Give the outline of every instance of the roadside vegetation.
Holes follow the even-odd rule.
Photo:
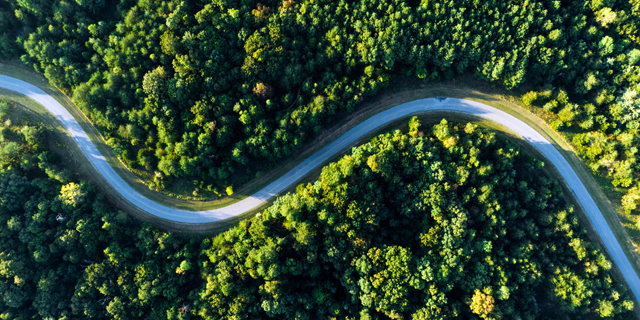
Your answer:
[[[621,113],[609,110],[624,100],[633,111],[637,81],[639,4],[635,1],[528,1],[520,3],[509,1],[402,1],[381,0],[362,2],[338,1],[132,1],[0,1],[2,7],[15,14],[2,16],[4,35],[17,41],[2,51],[4,56],[20,56],[20,60],[46,75],[52,84],[67,92],[96,125],[107,142],[130,169],[145,171],[149,188],[162,188],[175,183],[188,186],[200,196],[212,197],[226,194],[227,187],[239,188],[308,142],[339,114],[352,111],[360,101],[375,94],[399,74],[439,81],[471,70],[479,78],[512,89],[527,81],[534,85],[550,85],[551,95],[565,92],[567,104],[592,104],[594,108],[570,107],[594,118],[590,121],[579,116],[583,130],[625,130],[628,122]],[[568,110],[563,112],[564,122],[571,117]],[[559,114],[564,105],[549,110]]]
[[[0,59],[16,59],[46,76],[50,83],[66,93],[87,116],[109,146],[122,163],[144,181],[144,188],[188,199],[214,199],[233,193],[236,198],[247,194],[280,170],[274,165],[306,151],[300,149],[326,133],[322,130],[346,118],[392,82],[409,79],[436,82],[473,75],[486,83],[510,90],[527,88],[521,100],[571,143],[621,215],[607,218],[617,236],[637,268],[640,243],[640,166],[637,160],[640,125],[640,0],[524,1],[340,1],[322,0],[252,1],[184,0],[156,1],[114,0],[70,1],[0,0]],[[2,170],[45,170],[26,178],[30,181],[36,176],[60,183],[42,196],[49,199],[65,185],[70,190],[89,186],[78,181],[73,171],[56,164],[55,158],[39,158],[43,146],[32,147],[21,127],[9,129],[2,148],[3,160],[18,161]],[[602,313],[602,308],[592,299],[574,312]],[[117,303],[113,294],[103,296],[102,305]],[[604,309],[621,312],[620,303],[613,302]],[[137,226],[150,234],[163,234],[161,230]],[[192,314],[196,304],[185,304],[187,311],[179,314]],[[129,317],[150,314],[142,307]],[[410,253],[423,252],[416,246],[406,245]],[[493,289],[477,288],[494,299]],[[409,314],[416,310],[388,311]],[[87,190],[88,198],[100,196]],[[378,245],[397,246],[394,241]],[[22,164],[23,152],[29,160]],[[165,300],[157,305],[172,305]],[[97,208],[95,216],[104,216]]]
[[[310,319],[334,317],[340,319],[429,318],[531,318],[543,314],[557,319],[568,317],[629,319],[633,305],[625,289],[610,276],[611,263],[588,239],[571,206],[565,204],[559,185],[541,171],[542,162],[522,153],[518,147],[473,124],[451,124],[444,121],[432,127],[422,127],[417,119],[410,120],[408,135],[397,131],[378,136],[325,168],[318,181],[298,186],[297,191],[279,198],[271,207],[214,238],[183,238],[135,220],[115,209],[90,185],[68,171],[60,155],[51,150],[48,129],[27,116],[17,115],[13,104],[1,100],[0,163],[0,241],[0,317],[8,319],[44,318],[177,319],[287,318]]]
[[[381,0],[362,2],[340,1],[102,1],[0,1],[0,18],[1,58],[17,58],[47,77],[52,84],[66,92],[91,120],[115,154],[147,187],[181,199],[215,199],[233,192],[237,197],[255,190],[278,168],[273,165],[289,158],[323,132],[323,128],[339,121],[390,83],[406,77],[439,81],[472,72],[477,78],[510,90],[525,85],[533,90],[522,97],[524,104],[540,107],[552,127],[565,135],[595,174],[611,182],[610,199],[627,214],[619,216],[636,248],[640,248],[640,167],[636,159],[640,111],[640,39],[638,35],[640,4],[637,0],[537,1],[403,1]]]

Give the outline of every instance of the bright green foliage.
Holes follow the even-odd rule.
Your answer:
[[[107,142],[129,168],[149,171],[149,189],[159,190],[173,185],[176,177],[201,181],[212,190],[224,190],[228,185],[242,186],[261,172],[266,172],[321,133],[326,125],[335,122],[385,86],[404,76],[435,81],[466,73],[511,90],[526,83],[534,88],[522,97],[522,103],[547,110],[550,128],[566,133],[594,171],[628,194],[640,187],[637,143],[622,144],[618,136],[640,137],[640,1],[628,1],[532,1],[376,0],[366,1],[328,0],[238,1],[54,0],[50,1],[0,0],[0,59],[15,57],[46,76],[52,84],[62,89],[91,118]],[[22,151],[13,143],[3,144],[0,152],[14,157]],[[197,197],[215,197],[221,193],[195,187],[190,193]],[[379,173],[384,171],[384,157],[369,162]],[[45,170],[65,183],[69,175],[49,168]],[[38,133],[27,129],[23,133],[27,142],[37,141]],[[620,200],[629,213],[635,212],[630,196]],[[448,136],[444,146],[454,148],[459,141]],[[413,121],[408,134],[415,136],[421,132]],[[640,224],[637,214],[628,218]],[[461,184],[466,171],[459,171]]]
[[[470,125],[453,125],[444,121],[432,128],[433,135],[414,137],[397,132],[378,137],[369,143],[353,149],[352,154],[324,168],[319,180],[277,200],[271,208],[204,245],[206,284],[199,293],[202,300],[194,312],[207,319],[228,318],[328,318],[451,319],[481,317],[487,319],[534,318],[538,313],[532,293],[546,291],[566,314],[583,315],[598,308],[598,315],[625,318],[628,304],[608,274],[611,264],[588,241],[571,208],[564,204],[559,186],[539,172],[541,164],[537,160],[521,155],[517,147],[495,138],[492,133]],[[454,145],[447,145],[452,138],[458,142]]]
[[[218,197],[228,185],[241,186],[266,171],[310,141],[330,125],[397,78],[408,77],[437,81],[466,73],[511,90],[526,82],[534,88],[522,97],[523,104],[548,110],[551,129],[565,132],[596,174],[609,178],[614,186],[627,191],[640,188],[637,144],[627,137],[640,137],[640,62],[640,6],[638,1],[456,1],[452,0],[420,1],[373,0],[369,1],[324,0],[278,1],[182,1],[94,0],[14,1],[0,0],[0,59],[13,56],[44,74],[50,82],[65,91],[98,127],[107,142],[128,167],[149,171],[148,188],[158,190],[172,186],[176,177],[201,181],[211,189],[195,186],[191,193],[196,197]],[[386,173],[387,154],[366,159],[374,172]],[[15,144],[3,144],[0,152],[12,156],[22,152]],[[623,198],[623,207],[630,213],[637,211],[631,196]],[[459,142],[455,137],[439,137],[447,148],[455,148]],[[48,172],[64,183],[69,174],[48,168]],[[414,137],[420,135],[419,122],[410,122],[409,134]],[[26,129],[23,133],[27,142],[37,141],[38,133]],[[469,169],[457,170],[459,184],[466,183]]]
[[[358,283],[361,292],[359,298],[363,306],[373,308],[378,312],[382,312],[391,317],[398,316],[403,312],[407,311],[409,307],[409,288],[419,289],[425,286],[422,279],[414,277],[414,273],[418,270],[409,266],[411,262],[412,258],[410,250],[406,248],[395,246],[381,248],[372,248],[364,255],[355,261],[356,269],[360,277]]]
[[[116,153],[132,168],[138,166],[155,173],[149,188],[160,189],[174,177],[189,177],[221,190],[230,185],[240,185],[297,150],[336,119],[401,75],[436,81],[467,72],[510,90],[526,82],[538,88],[522,100],[550,111],[551,128],[566,131],[592,170],[610,178],[615,186],[629,190],[623,201],[626,211],[636,210],[639,168],[636,158],[640,124],[637,105],[640,76],[640,3],[636,1],[335,1],[331,0],[271,1],[200,1],[0,0],[0,59],[17,56],[71,96],[76,104],[92,119]],[[550,185],[520,171],[519,164],[535,171],[535,165],[522,160],[508,148],[492,153],[493,135],[484,133],[469,144],[478,129],[456,130],[444,122],[422,138],[411,129],[411,137],[381,139],[387,144],[365,147],[322,176],[326,187],[312,185],[305,195],[291,196],[314,220],[267,220],[245,251],[241,233],[215,242],[240,258],[222,262],[210,257],[202,277],[213,285],[194,291],[187,287],[181,296],[208,301],[191,303],[175,298],[179,280],[165,288],[154,279],[182,279],[191,273],[175,273],[185,258],[170,259],[172,266],[155,271],[145,258],[165,266],[164,250],[126,249],[126,240],[95,242],[78,230],[101,230],[90,208],[96,202],[90,192],[76,207],[64,205],[58,197],[63,186],[72,182],[72,175],[55,164],[55,157],[31,145],[39,133],[6,125],[0,131],[1,171],[6,171],[3,197],[13,213],[29,202],[27,210],[6,219],[12,246],[23,244],[23,265],[57,265],[67,257],[70,267],[7,280],[11,287],[2,287],[9,318],[62,317],[58,309],[75,310],[69,317],[164,318],[199,317],[221,318],[249,313],[253,317],[394,317],[411,313],[415,318],[460,317],[528,317],[530,302],[524,292],[538,285],[537,271],[555,275],[543,281],[558,294],[569,312],[596,310],[602,315],[619,312],[626,303],[605,294],[608,282],[572,265],[567,252],[591,260],[593,254],[576,241],[573,218],[553,220],[559,205],[555,203],[547,220],[550,240],[539,242],[535,214],[546,202],[538,199]],[[375,248],[409,253],[413,260],[427,256],[426,247],[396,241],[401,233],[435,247],[432,255],[446,262],[415,263],[432,272],[436,280],[420,289],[410,286],[408,307],[403,289],[360,310],[359,274],[350,263]],[[294,277],[310,274],[305,298],[282,293],[294,287],[279,277],[289,269]],[[85,268],[78,292],[59,292],[81,272],[77,258],[114,263],[96,262]],[[440,278],[458,276],[462,264],[475,278],[446,282],[466,285],[463,289],[449,289]],[[292,239],[318,247],[315,256],[292,245],[286,252],[276,250]],[[75,297],[72,309],[52,303],[43,297]],[[160,231],[145,231],[144,244],[161,246]],[[47,211],[58,213],[69,222],[42,224]],[[477,249],[444,247],[460,243],[452,228]],[[65,236],[68,251],[59,250],[52,237],[59,233]],[[412,153],[413,141],[441,151]],[[528,245],[505,248],[494,235]],[[469,307],[478,289],[477,302],[494,298],[492,312],[481,302]],[[438,212],[422,226],[419,212]],[[456,227],[465,215],[472,231]],[[275,263],[279,254],[289,254],[284,265]],[[406,285],[382,280],[379,287]],[[569,243],[574,246],[560,253],[556,249]],[[519,232],[508,229],[511,224],[525,227]],[[429,294],[413,294],[413,290],[429,290]],[[133,257],[144,250],[144,260]],[[239,229],[249,231],[252,221]],[[530,278],[514,275],[527,271]],[[513,166],[516,176],[507,176]]]
[[[415,116],[411,118],[408,124],[409,133],[412,137],[416,137],[419,131],[421,124],[417,116]]]
[[[85,183],[78,184],[73,182],[71,182],[61,187],[59,198],[64,204],[74,207],[79,206],[85,196],[90,192],[87,187]]]
[[[318,319],[389,318],[393,319],[530,318],[537,316],[533,293],[540,292],[538,299],[553,299],[566,315],[591,315],[624,318],[633,307],[623,290],[609,277],[610,262],[587,240],[574,214],[563,202],[557,184],[540,173],[540,162],[520,154],[518,148],[471,124],[455,125],[443,121],[416,138],[399,132],[380,136],[324,169],[318,182],[300,186],[297,192],[280,198],[267,210],[212,239],[187,239],[131,220],[126,213],[116,210],[86,182],[74,180],[58,166],[57,156],[24,140],[25,125],[41,131],[44,139],[50,136],[45,129],[24,122],[6,128],[5,144],[16,143],[22,152],[15,157],[0,156],[0,307],[4,318],[195,319]]]
[[[493,312],[494,306],[494,299],[493,297],[482,292],[478,289],[476,289],[473,295],[471,300],[470,307],[472,312],[479,315],[484,318],[488,315]]]
[[[553,122],[553,129],[595,130],[610,134],[634,121],[635,115],[626,112],[627,88],[636,88],[640,80],[638,27],[640,18],[637,2],[615,1],[401,1],[392,0],[350,1],[317,0],[244,2],[240,1],[144,1],[140,0],[14,1],[0,0],[0,41],[5,49],[0,48],[0,57],[16,55],[72,96],[75,103],[94,121],[116,153],[131,167],[163,172],[169,184],[174,177],[202,180],[220,189],[232,184],[242,184],[291,154],[323,130],[324,125],[331,123],[398,77],[407,76],[437,81],[467,72],[509,89],[527,82],[566,93],[564,98],[551,101],[547,110],[560,113],[561,121]],[[580,111],[583,100],[600,107],[589,116]],[[527,105],[547,98],[532,93],[523,100]]]
[[[43,132],[42,139],[51,136],[45,129],[28,123],[7,127],[4,144],[15,143],[22,152],[11,157],[6,154],[0,157],[0,313],[2,318],[17,319],[101,318],[106,319],[125,319],[140,318],[159,308],[162,316],[153,319],[165,318],[168,310],[173,306],[177,315],[181,314],[177,309],[186,301],[188,293],[197,287],[199,279],[195,272],[195,258],[200,247],[196,241],[189,242],[152,227],[133,223],[124,212],[117,211],[86,182],[68,180],[58,165],[57,156],[23,140],[29,136],[31,131]],[[46,146],[47,140],[37,142]],[[176,274],[178,268],[184,271]]]

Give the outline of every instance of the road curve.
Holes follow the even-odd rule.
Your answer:
[[[311,170],[322,164],[337,152],[353,144],[357,140],[373,130],[389,122],[415,114],[433,111],[444,111],[465,113],[496,122],[517,134],[541,152],[558,170],[584,209],[604,243],[612,258],[621,271],[637,300],[640,301],[640,280],[631,265],[595,202],[575,172],[563,156],[541,135],[525,123],[502,111],[477,102],[451,98],[434,98],[418,100],[402,104],[375,115],[350,130],[328,145],[298,165],[289,172],[253,195],[243,200],[222,208],[200,211],[189,211],[170,208],[154,202],[139,194],[120,177],[107,162],[72,115],[56,100],[37,87],[26,82],[0,74],[0,87],[25,95],[44,106],[60,120],[94,166],[120,194],[134,205],[147,212],[164,219],[185,223],[201,223],[217,221],[239,215],[255,208],[301,178]]]

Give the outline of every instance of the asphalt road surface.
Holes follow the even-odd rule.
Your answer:
[[[373,130],[389,122],[416,114],[432,111],[445,111],[469,114],[498,123],[520,136],[544,154],[558,170],[581,204],[604,243],[613,260],[624,276],[637,300],[640,301],[640,280],[634,270],[596,204],[577,175],[569,164],[553,145],[525,123],[502,111],[480,103],[466,100],[450,98],[434,98],[418,100],[402,104],[375,115],[350,130],[281,177],[253,195],[243,200],[222,208],[200,211],[190,211],[170,208],[154,202],[138,193],[117,174],[98,150],[78,123],[64,107],[53,98],[40,89],[26,82],[0,74],[0,87],[26,95],[46,108],[60,120],[94,166],[119,193],[134,205],[147,212],[164,219],[185,223],[201,223],[217,221],[239,215],[255,208],[300,179],[311,170],[319,166],[336,153],[354,144],[357,140]]]

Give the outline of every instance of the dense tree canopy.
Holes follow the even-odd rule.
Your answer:
[[[197,289],[201,281],[197,272],[199,241],[181,239],[149,225],[138,225],[125,213],[109,206],[107,200],[88,183],[72,179],[73,174],[59,165],[60,156],[47,150],[47,145],[59,142],[45,138],[52,135],[41,124],[29,120],[12,123],[8,114],[12,108],[8,103],[0,101],[0,113],[3,117],[0,132],[0,150],[6,150],[8,145],[15,145],[19,152],[10,154],[5,151],[0,157],[0,319],[48,319],[83,318],[126,319],[137,318],[162,319],[181,312],[177,309],[188,300],[188,292]],[[34,134],[41,135],[41,139],[30,140]]]
[[[353,150],[350,155],[324,168],[318,182],[299,187],[297,192],[278,199],[270,209],[222,235],[205,252],[210,260],[202,265],[208,275],[206,290],[200,294],[202,301],[195,305],[198,314],[210,318],[256,318],[279,317],[313,319],[331,317],[353,319],[454,319],[464,318],[505,319],[532,319],[539,313],[535,292],[545,292],[565,313],[584,316],[590,311],[604,318],[620,313],[622,319],[633,303],[620,298],[621,290],[613,285],[608,274],[611,264],[586,238],[571,207],[563,202],[558,184],[540,174],[543,163],[521,154],[518,147],[495,138],[494,134],[472,125],[451,125],[444,121],[425,136],[413,137],[396,132],[377,137],[371,142]]]
[[[354,110],[355,106],[401,75],[434,81],[466,73],[511,90],[527,82],[535,87],[521,101],[546,110],[553,128],[564,133],[594,172],[605,176],[625,194],[620,201],[627,213],[637,212],[640,201],[640,166],[637,158],[640,130],[640,0],[522,1],[450,0],[428,1],[370,0],[362,1],[305,0],[266,1],[186,0],[153,1],[141,0],[0,0],[0,59],[18,57],[67,93],[98,127],[107,142],[129,167],[154,173],[150,188],[163,188],[167,179],[188,178],[212,194],[233,193],[234,188],[298,149],[332,120]],[[2,264],[2,291],[7,317],[61,314],[124,318],[151,314],[151,305],[168,317],[271,316],[292,312],[303,316],[396,317],[412,314],[416,319],[443,316],[496,318],[502,315],[528,317],[536,312],[532,291],[549,287],[566,312],[581,314],[590,310],[604,316],[622,313],[628,305],[606,274],[609,263],[586,242],[571,210],[560,203],[552,182],[533,174],[538,163],[517,154],[517,148],[493,141],[491,134],[469,127],[464,130],[442,124],[426,137],[420,137],[419,123],[411,122],[409,136],[390,135],[360,148],[325,173],[320,181],[278,201],[273,208],[215,240],[203,241],[203,253],[194,253],[198,243],[186,243],[151,227],[130,226],[125,214],[113,213],[88,184],[72,180],[72,173],[56,165],[56,156],[39,144],[42,127],[5,124],[1,130],[3,232]],[[628,225],[640,229],[640,219],[630,216]],[[71,303],[51,304],[51,296]],[[307,292],[307,300],[294,293]]]
[[[547,102],[548,109],[559,117],[553,126],[558,129],[573,126],[587,137],[593,134],[637,136],[636,114],[640,55],[638,31],[640,8],[637,0],[525,1],[402,1],[396,0],[354,1],[313,0],[257,1],[184,0],[158,1],[135,0],[85,1],[0,1],[0,26],[7,25],[0,37],[15,38],[20,48],[2,51],[4,56],[21,53],[21,60],[45,74],[52,83],[73,95],[74,101],[95,122],[112,148],[131,167],[161,173],[165,178],[186,177],[219,190],[254,177],[256,170],[262,170],[296,150],[337,114],[352,111],[357,103],[389,83],[390,77],[407,76],[436,80],[467,72],[510,89],[527,81],[538,86],[551,85],[527,101]],[[595,162],[616,163],[609,168],[616,185],[630,187],[638,184],[633,174],[639,172],[634,156],[593,151]],[[618,139],[607,139],[608,149],[623,149],[636,143],[617,146]],[[162,179],[155,179],[151,187],[162,188]],[[1,41],[12,48],[14,41]]]
[[[542,163],[520,153],[519,148],[472,124],[462,125],[442,123],[425,130],[416,119],[411,120],[412,135],[394,132],[377,137],[324,169],[317,183],[301,185],[295,193],[279,198],[270,208],[215,238],[185,239],[145,224],[137,224],[126,213],[115,210],[88,182],[76,181],[71,173],[58,165],[58,155],[47,150],[49,129],[31,121],[11,122],[6,114],[13,108],[0,102],[2,116],[0,171],[0,316],[4,319],[50,318],[169,319],[238,319],[287,318],[306,319],[331,318],[348,319],[431,319],[436,318],[533,319],[541,310],[559,317],[564,315],[626,318],[633,307],[623,288],[610,277],[611,262],[588,240],[571,207],[564,204],[558,184],[541,173]],[[20,152],[5,151],[10,144]]]

